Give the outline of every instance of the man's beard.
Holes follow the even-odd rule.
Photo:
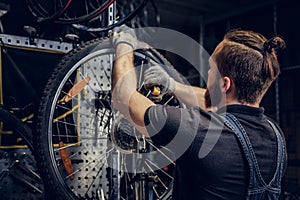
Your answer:
[[[222,97],[222,93],[217,82],[216,82],[209,88],[207,88],[207,89],[204,96],[205,98],[205,104],[206,108],[218,107],[219,103],[220,104]]]

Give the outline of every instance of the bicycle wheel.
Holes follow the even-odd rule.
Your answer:
[[[114,56],[114,48],[112,48],[108,39],[98,39],[87,42],[66,55],[55,69],[47,84],[42,97],[37,118],[37,135],[35,143],[37,152],[37,160],[45,185],[57,199],[128,199],[128,195],[135,195],[130,186],[135,179],[127,179],[136,175],[136,173],[127,172],[122,162],[130,150],[137,149],[137,144],[128,145],[128,142],[132,142],[132,138],[140,140],[140,136],[136,137],[129,131],[134,128],[125,123],[128,128],[129,132],[120,129],[116,131],[116,127],[124,126],[123,119],[118,113],[113,111],[111,104],[111,72]],[[181,81],[179,74],[175,71],[163,56],[153,49],[135,51],[135,65],[140,67],[139,73],[142,73],[144,64],[161,64],[176,80]],[[162,169],[151,163],[151,173],[162,177],[154,179],[152,185],[157,195],[156,199],[160,199],[167,194],[169,195],[171,187],[166,187],[173,182],[171,167],[167,166]],[[169,104],[175,106],[181,106],[176,99],[167,95],[163,95],[158,103]],[[139,91],[146,94],[150,98],[151,94],[142,87],[142,82],[139,83]],[[142,139],[146,142],[148,147],[152,145],[149,141]]]
[[[2,105],[0,105],[0,122],[2,123],[1,125],[1,129],[2,131],[4,127],[7,130],[17,134],[18,135],[24,140],[26,145],[29,147],[32,152],[34,151],[33,146],[32,136],[32,132],[30,128],[18,118],[11,113]]]
[[[79,1],[67,0],[63,1],[35,0],[27,0],[27,8],[31,11],[32,15],[36,17],[38,22],[51,21],[58,24],[66,24],[68,25],[73,24],[75,28],[81,29],[81,30],[97,32],[102,31],[107,31],[115,27],[123,24],[128,22],[138,15],[141,10],[145,7],[149,0],[131,0],[116,2],[115,0],[83,1]],[[107,24],[107,12],[109,8],[113,3],[117,3],[118,17],[118,21],[116,21],[112,24]],[[147,19],[144,15],[142,20]]]
[[[2,199],[33,199],[31,200],[44,198],[44,189],[42,181],[37,171],[36,163],[32,154],[34,154],[32,142],[32,132],[30,128],[18,118],[11,113],[2,105],[0,105],[0,126],[1,136],[0,161],[0,191]],[[30,148],[26,148],[25,144],[26,145]]]

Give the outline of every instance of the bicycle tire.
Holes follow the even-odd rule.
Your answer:
[[[97,16],[103,12],[108,6],[114,2],[114,0],[107,0],[96,7],[91,8],[86,2],[79,4],[75,4],[79,2],[73,2],[73,0],[63,1],[52,1],[44,0],[46,1],[27,0],[27,5],[32,14],[36,17],[38,22],[49,21],[55,21],[56,23],[60,23],[69,24],[83,22],[87,21]],[[88,6],[89,8],[87,13],[82,10],[82,8],[86,8]],[[68,14],[72,14],[76,15],[72,17],[68,17]]]
[[[73,23],[72,26],[77,29],[80,30],[90,32],[103,32],[111,30],[116,27],[119,26],[120,26],[129,22],[136,17],[137,18],[138,13],[140,13],[146,6],[149,0],[143,0],[135,9],[123,16],[122,16],[116,21],[112,24],[105,25],[103,26],[102,24],[99,28],[99,25],[91,25],[87,23],[88,24],[79,24]],[[123,8],[117,8],[120,10],[125,9]],[[138,25],[137,27],[139,27]]]
[[[111,71],[112,63],[111,56],[114,56],[114,48],[112,48],[108,38],[90,40],[67,54],[63,58],[54,70],[48,81],[42,96],[38,112],[36,130],[37,134],[34,143],[36,151],[36,158],[45,186],[56,199],[66,200],[85,199],[115,199],[119,192],[114,189],[112,185],[115,173],[113,169],[103,166],[112,160],[106,159],[101,160],[100,158],[109,157],[105,154],[111,153],[109,147],[116,149],[108,141],[110,138],[111,124],[110,111],[110,75],[106,74]],[[137,50],[135,53],[135,59],[142,61],[146,60],[155,63],[162,64],[172,77],[178,81],[182,81],[180,76],[167,60],[158,51],[151,49]],[[70,100],[66,101],[66,94],[72,90],[74,92],[74,83],[77,78],[77,87],[84,79],[89,83],[83,84],[86,89],[80,89],[76,96]],[[67,149],[68,161],[72,163],[70,168],[66,167],[63,161],[61,149]],[[59,147],[60,141],[68,145]],[[171,103],[176,104],[176,99],[173,99]],[[165,192],[170,196],[170,191]],[[97,121],[102,117],[103,121]],[[58,122],[63,119],[65,122]],[[63,101],[63,106],[59,104]],[[102,115],[97,115],[102,111]],[[56,125],[59,129],[54,129]],[[162,192],[161,196],[165,196]]]
[[[9,127],[8,129],[19,135],[25,142],[32,152],[34,152],[32,130],[24,123],[18,118],[11,113],[2,105],[0,105],[0,121]]]
[[[54,21],[55,23],[62,24],[85,24],[101,15],[104,11],[108,10],[108,7],[116,1],[113,0],[107,0],[104,2],[97,2],[100,4],[93,6],[86,3],[88,2],[72,2],[72,0],[68,0],[67,2],[57,1],[52,1],[44,0],[46,1],[27,0],[27,8],[31,11],[32,15],[36,17],[38,22],[50,21]],[[127,22],[131,20],[142,9],[143,9],[149,0],[142,0],[130,13],[126,13],[126,15],[121,17],[122,19],[122,24]],[[116,25],[102,27],[101,31],[108,30],[121,24],[116,22]]]

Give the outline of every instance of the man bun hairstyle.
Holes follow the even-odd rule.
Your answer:
[[[215,60],[222,77],[227,76],[231,78],[235,84],[236,90],[235,92],[239,102],[244,103],[259,103],[267,90],[280,73],[280,68],[277,56],[277,50],[285,48],[285,42],[281,37],[275,36],[269,39],[269,40],[261,34],[247,30],[235,29],[226,33],[224,37],[222,49],[215,55]]]
[[[264,51],[268,53],[272,53],[273,50],[284,49],[285,47],[285,43],[283,39],[277,36],[276,36],[264,42],[263,49]]]
[[[264,42],[263,46],[264,58],[263,67],[264,73],[263,73],[266,77],[267,80],[268,76],[271,80],[272,82],[275,78],[276,79],[280,72],[280,67],[277,58],[276,52],[277,50],[285,48],[285,43],[283,39],[277,36],[276,36]]]

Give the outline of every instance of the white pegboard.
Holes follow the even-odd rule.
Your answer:
[[[46,39],[33,38],[21,36],[10,35],[4,34],[0,34],[0,45],[6,45],[18,47],[36,49],[42,50],[51,51],[62,53],[68,53],[73,48],[73,44],[59,41],[45,40]]]

